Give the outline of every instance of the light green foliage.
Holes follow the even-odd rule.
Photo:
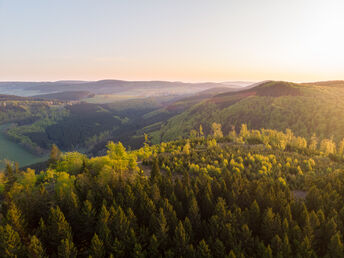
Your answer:
[[[338,152],[337,150],[338,155],[343,156],[344,152],[344,139],[343,139],[339,142],[338,147]]]
[[[70,194],[73,190],[74,186],[75,176],[73,176],[65,172],[57,172],[56,174],[56,178],[55,189],[58,194],[63,194],[63,196],[69,196]]]
[[[67,152],[62,155],[61,159],[56,166],[55,170],[56,169],[58,171],[67,171],[71,174],[76,174],[80,172],[84,163],[86,160],[86,155],[82,154],[78,152]]]
[[[209,148],[217,147],[216,146],[217,144],[216,139],[209,139],[207,142],[208,149]]]
[[[326,154],[331,154],[335,153],[336,149],[336,144],[330,139],[325,139],[321,141],[320,146],[320,151],[321,151]]]
[[[5,188],[5,175],[2,173],[0,173],[0,194],[2,194]]]
[[[21,177],[19,177],[18,182],[24,186],[25,187],[32,188],[34,187],[37,180],[37,177],[34,170],[29,168],[26,171],[21,174]]]
[[[127,153],[125,148],[122,144],[121,142],[120,142],[116,144],[112,142],[109,142],[107,146],[108,150],[107,153],[109,157],[112,161],[112,164],[113,168],[121,172],[124,171],[129,168],[130,169],[135,169],[136,167],[136,155],[133,153]]]
[[[183,148],[183,153],[187,155],[191,154],[190,153],[190,151],[191,145],[190,147],[190,142],[188,139],[187,141]]]
[[[217,123],[213,122],[215,123],[212,123],[212,134],[215,138],[219,138],[223,137],[222,129],[221,128],[221,124]]]

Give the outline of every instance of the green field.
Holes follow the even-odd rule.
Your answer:
[[[0,125],[0,168],[3,168],[5,164],[4,161],[5,160],[15,161],[19,163],[20,166],[24,166],[43,161],[48,157],[44,156],[38,156],[31,153],[25,149],[17,143],[14,142],[9,140],[6,136],[4,131],[11,125],[9,124],[3,124],[5,125]]]

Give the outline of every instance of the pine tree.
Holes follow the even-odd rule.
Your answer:
[[[39,224],[37,232],[37,235],[42,242],[43,243],[47,243],[49,240],[48,236],[49,232],[47,231],[47,227],[43,219],[41,217],[39,223]]]
[[[158,216],[154,215],[153,214],[152,221],[152,227],[156,235],[160,245],[162,244],[163,245],[167,239],[168,235],[167,235],[169,227],[168,229],[168,226],[167,221],[162,208],[161,209],[160,207]]]
[[[289,241],[287,234],[285,234],[283,239],[282,248],[282,254],[287,257],[290,257],[291,255],[291,249]]]
[[[16,179],[15,176],[15,171],[13,169],[13,165],[8,161],[6,161],[5,175],[7,179],[6,188],[7,191],[9,191],[11,186],[12,186]]]
[[[81,215],[82,219],[80,223],[81,223],[82,227],[81,230],[82,238],[85,239],[89,239],[91,238],[94,231],[96,215],[96,212],[93,207],[91,202],[89,200],[85,200],[81,211]]]
[[[212,248],[213,252],[211,253],[213,253],[215,258],[221,258],[225,256],[225,252],[226,250],[224,245],[222,241],[217,238],[216,238],[215,242]]]
[[[25,235],[26,230],[25,229],[26,225],[25,221],[21,212],[14,203],[15,202],[11,202],[9,209],[7,213],[7,221],[12,225],[13,229],[17,231],[23,238]]]
[[[233,250],[230,250],[228,257],[229,258],[236,258],[236,256]]]
[[[112,243],[111,238],[111,232],[108,225],[110,214],[105,205],[103,203],[101,210],[101,211],[98,217],[97,230],[98,235],[103,242],[104,240],[104,243],[106,247],[110,247]]]
[[[254,248],[254,244],[252,235],[252,231],[249,228],[247,224],[244,224],[241,228],[240,236],[239,236],[241,240],[242,245],[246,247],[245,248],[246,253],[250,253],[253,249]]]
[[[266,243],[270,242],[270,241],[274,235],[273,228],[275,217],[275,216],[271,208],[268,208],[265,213],[263,217],[262,230],[262,237],[265,242],[266,240]]]
[[[260,208],[256,200],[254,200],[250,206],[249,211],[249,221],[250,221],[249,225],[252,230],[254,233],[258,233],[260,228]]]
[[[154,234],[153,234],[150,240],[149,245],[147,251],[148,249],[148,256],[154,258],[160,257],[159,252],[159,244],[158,240]]]
[[[137,243],[133,246],[135,247],[133,248],[131,257],[136,258],[143,258],[145,257],[145,253],[142,249],[142,247],[140,243]]]
[[[211,252],[205,240],[204,239],[200,241],[196,251],[197,257],[202,258],[210,258],[212,257]]]
[[[103,242],[99,239],[98,235],[95,233],[91,241],[90,252],[93,258],[94,257],[101,258],[105,256],[104,247],[104,246]]]
[[[344,251],[343,245],[340,234],[338,231],[337,233],[332,236],[330,240],[330,243],[328,248],[328,252],[332,258],[338,258],[343,257]]]
[[[24,249],[19,235],[12,227],[11,225],[7,224],[4,227],[0,225],[0,254],[4,257],[23,257],[24,253]]]
[[[112,252],[113,250],[114,257],[125,257],[125,248],[123,243],[116,238],[115,239],[111,247]]]
[[[198,204],[196,199],[193,195],[192,197],[189,206],[188,213],[188,217],[189,217],[193,227],[197,234],[198,229],[200,226],[201,218],[200,216]]]
[[[156,157],[153,162],[153,166],[152,167],[150,179],[155,182],[160,180],[161,176],[160,168],[159,165],[158,160]]]
[[[110,209],[110,215],[109,224],[109,228],[111,228],[114,236],[119,238],[119,239],[123,238],[123,236],[127,235],[130,228],[130,225],[126,216],[125,213],[121,207],[122,206],[118,206],[116,210],[113,206]]]
[[[51,149],[49,161],[49,164],[54,167],[56,163],[56,162],[60,160],[62,154],[58,147],[54,144],[53,144]]]
[[[271,247],[275,257],[279,256],[282,254],[280,253],[282,250],[282,242],[281,238],[277,235],[275,235],[273,239],[271,241]]]
[[[150,197],[156,204],[160,199],[161,197],[159,188],[157,184],[158,183],[153,183],[153,185],[151,187]]]
[[[66,239],[61,240],[61,244],[58,247],[58,257],[63,258],[76,258],[77,256],[77,251],[76,247],[75,247],[73,242],[70,238],[66,238]]]
[[[302,242],[301,244],[300,253],[301,257],[309,258],[312,257],[316,257],[314,252],[312,248],[311,242],[307,236],[306,236]]]
[[[194,237],[195,235],[193,231],[192,225],[189,218],[187,217],[185,217],[184,221],[183,225],[184,223],[184,228],[186,233],[189,237],[189,241],[192,242],[194,241]]]
[[[263,258],[272,258],[273,257],[272,252],[270,245],[268,245],[268,246],[265,250]]]
[[[42,244],[38,238],[34,235],[33,235],[30,240],[30,243],[28,247],[28,254],[29,258],[42,258],[46,257],[45,254],[45,252],[43,248]]]
[[[189,243],[189,238],[186,233],[182,222],[180,220],[175,230],[174,238],[175,248],[176,254],[179,256],[183,256],[185,253],[186,248],[187,250],[188,241]]]
[[[203,193],[201,197],[201,205],[200,205],[202,217],[206,218],[204,219],[209,219],[212,214],[214,207],[213,203],[211,199],[210,194],[209,192],[205,192],[207,193]]]
[[[56,208],[51,208],[48,220],[47,228],[48,236],[49,234],[49,239],[48,243],[51,247],[53,249],[57,248],[61,243],[62,240],[71,240],[72,238],[72,233],[71,228],[68,222],[67,222],[63,213],[60,209],[58,205]],[[65,244],[69,244],[69,242],[65,242]]]

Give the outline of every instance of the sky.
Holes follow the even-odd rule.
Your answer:
[[[0,0],[0,81],[25,81],[86,80],[113,79],[138,80],[209,81],[231,81],[235,80],[256,81],[264,80],[311,81],[344,79],[344,1],[338,0],[179,0]]]

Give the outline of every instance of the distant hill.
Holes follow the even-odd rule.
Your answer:
[[[25,97],[13,95],[1,94],[0,95],[0,101],[22,101],[29,100],[27,101],[32,100],[36,98],[29,97]]]
[[[35,97],[43,99],[53,99],[57,100],[68,101],[81,100],[87,98],[92,97],[95,95],[87,91],[67,91],[65,92],[61,92],[55,93],[45,94],[34,96]]]
[[[237,87],[234,88],[226,87],[217,87],[213,88],[207,89],[196,94],[196,96],[211,96],[227,92],[231,92],[236,91],[241,89]]]
[[[226,87],[229,88],[238,88],[242,87],[242,83],[238,82],[234,82],[229,85],[226,83],[215,83],[213,82],[197,83],[171,82],[167,81],[134,81],[112,80],[101,80],[99,81],[94,81],[90,82],[86,81],[68,81],[46,82],[0,82],[0,94],[3,93],[9,94],[12,90],[14,95],[23,95],[21,96],[45,94],[74,91],[87,91],[94,94],[124,94],[136,96],[145,96],[180,95],[194,94],[201,91],[212,88]]]
[[[176,111],[177,110],[184,110],[189,107],[211,97],[221,93],[234,92],[242,90],[240,89],[242,88],[238,88],[218,87],[214,87],[216,88],[211,88],[197,93],[191,96],[183,98],[172,103],[167,106],[166,108],[171,111],[172,110]]]
[[[221,84],[226,85],[228,87],[233,87],[235,88],[239,86],[240,87],[245,87],[249,86],[253,84],[255,84],[255,82],[239,81],[228,81],[226,82],[221,82]]]
[[[323,86],[340,87],[344,87],[344,81],[342,80],[338,80],[334,81],[325,81],[317,82],[307,83],[303,83],[303,85],[312,85]]]
[[[247,123],[251,129],[264,128],[283,130],[289,128],[299,135],[309,138],[314,131],[319,138],[328,138],[332,136],[338,141],[344,137],[344,118],[342,115],[344,111],[344,87],[333,87],[341,84],[337,82],[298,84],[287,82],[266,81],[250,88],[241,91],[221,93],[204,99],[171,118],[166,123],[162,124],[158,131],[150,132],[155,142],[176,139],[180,137],[188,136],[191,129],[198,129],[201,124],[205,131],[209,133],[213,122],[221,123],[224,132],[227,133],[234,128],[238,129],[242,123]]]

